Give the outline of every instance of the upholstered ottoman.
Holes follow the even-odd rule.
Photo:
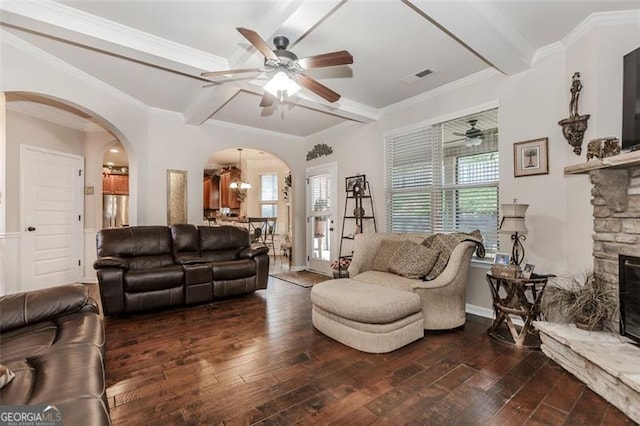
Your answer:
[[[423,337],[424,333],[421,300],[418,294],[355,281],[348,279],[336,279],[318,283],[311,289],[312,319],[315,328],[330,337],[346,345],[364,352],[377,353],[386,353],[397,349]]]

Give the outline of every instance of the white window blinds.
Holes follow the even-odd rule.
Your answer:
[[[320,174],[309,177],[312,204],[311,209],[312,212],[324,212],[328,211],[330,207],[329,203],[331,198],[330,189],[330,176],[327,174]]]
[[[390,232],[468,232],[478,229],[482,232],[487,253],[492,254],[498,250],[498,187],[499,175],[497,130],[484,134],[482,144],[468,147],[463,138],[443,143],[443,128],[441,123],[390,136],[385,139],[385,180],[387,227]]]
[[[431,215],[431,186],[433,181],[432,158],[432,140],[433,132],[431,127],[426,127],[421,129],[390,137],[385,140],[387,222],[390,232],[398,233],[405,232],[432,232]]]

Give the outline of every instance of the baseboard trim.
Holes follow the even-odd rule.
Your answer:
[[[470,304],[466,303],[465,308],[466,312],[475,315],[491,319],[494,319],[495,317],[493,309],[491,309],[475,305]]]
[[[466,312],[475,315],[491,319],[495,319],[495,315],[493,309],[491,309],[475,305],[470,304],[466,304],[465,307]],[[511,316],[512,320],[515,325],[521,326],[524,324],[521,318],[516,318],[518,317]]]

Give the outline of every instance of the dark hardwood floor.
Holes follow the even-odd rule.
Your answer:
[[[445,333],[430,333],[420,340],[390,354],[365,354],[337,343],[314,329],[311,323],[309,289],[270,278],[269,289],[244,297],[171,311],[106,320],[107,346],[107,390],[113,425],[224,424],[335,424],[514,425],[527,424],[608,425],[633,424],[628,418],[538,351],[517,351],[491,340],[486,334],[488,320],[471,316],[463,329]]]

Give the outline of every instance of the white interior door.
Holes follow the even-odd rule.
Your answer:
[[[21,150],[21,206],[22,260],[21,291],[25,291],[78,282],[82,279],[83,243],[83,188],[84,182],[83,169],[84,161],[83,157],[22,145]]]
[[[307,248],[308,269],[331,275],[332,270],[330,266],[331,260],[336,257],[334,221],[336,217],[335,211],[336,205],[337,183],[336,185],[337,168],[336,163],[307,169],[307,220],[308,224],[307,235]]]

